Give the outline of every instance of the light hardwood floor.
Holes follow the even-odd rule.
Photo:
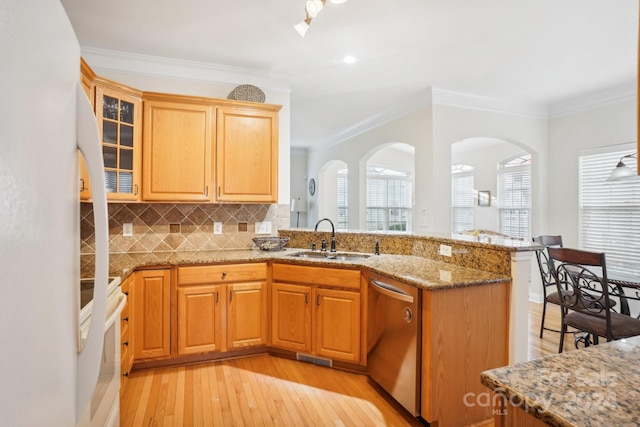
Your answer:
[[[250,357],[179,367],[132,372],[121,402],[121,423],[122,427],[155,426],[308,426],[410,426],[419,424],[383,397],[364,375],[346,372],[267,355]],[[529,359],[557,353],[559,333],[545,330],[543,339],[538,338],[542,304],[529,303]],[[547,311],[547,326],[558,330],[560,319],[559,308],[549,304]],[[574,350],[572,334],[565,343],[566,351]]]

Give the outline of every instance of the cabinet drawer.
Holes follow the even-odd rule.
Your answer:
[[[341,269],[281,264],[273,264],[273,281],[279,281],[338,287],[343,288],[360,290],[360,271],[356,270]]]
[[[252,263],[250,264],[236,264],[214,265],[200,266],[178,267],[178,285],[210,284],[215,283],[225,283],[247,281],[267,280],[267,268],[266,263]]]

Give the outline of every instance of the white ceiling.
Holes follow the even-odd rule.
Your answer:
[[[497,99],[543,108],[597,91],[631,84],[637,80],[638,0],[352,0],[340,5],[329,4],[313,21],[305,39],[299,36],[292,27],[304,18],[304,0],[62,0],[83,48],[95,48],[242,68],[287,83],[291,90],[291,147],[322,147],[337,141],[361,125],[405,107],[431,87],[447,91]],[[360,61],[349,66],[340,61],[347,54],[355,55]]]

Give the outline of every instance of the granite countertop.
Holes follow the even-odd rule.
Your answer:
[[[478,285],[490,283],[505,282],[511,280],[508,276],[458,266],[440,261],[431,260],[421,257],[405,255],[371,255],[364,259],[350,260],[334,260],[310,258],[298,258],[291,255],[308,250],[288,248],[282,251],[238,250],[230,250],[178,252],[128,253],[110,254],[110,275],[125,277],[136,268],[203,264],[257,262],[275,260],[286,263],[335,267],[347,267],[363,268],[407,283],[423,289],[435,289]],[[93,255],[81,255],[82,277],[90,277],[93,273]]]
[[[492,390],[505,396],[509,402],[553,426],[640,426],[640,337],[633,337],[574,351],[554,355],[488,371],[481,373],[481,382]]]

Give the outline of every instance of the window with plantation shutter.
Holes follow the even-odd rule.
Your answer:
[[[640,179],[634,178],[609,182],[607,178],[622,156],[635,153],[635,144],[625,144],[625,145],[581,152],[579,162],[579,244],[582,249],[597,252],[605,252],[608,271],[622,274],[635,273],[640,269]],[[637,170],[635,158],[625,162],[627,167]]]
[[[452,209],[452,233],[459,233],[466,230],[471,230],[475,228],[474,223],[474,208],[475,204],[474,193],[474,171],[472,166],[466,165],[452,165],[451,189]]]
[[[531,155],[526,153],[501,163],[498,175],[498,193],[501,233],[514,238],[519,238],[530,241],[531,207]]]
[[[373,231],[388,230],[405,232],[411,230],[412,180],[408,174],[381,167],[368,166],[367,170],[366,211],[366,231]]]
[[[348,230],[348,174],[347,176],[348,171],[345,169],[337,172],[337,219],[336,230]]]

